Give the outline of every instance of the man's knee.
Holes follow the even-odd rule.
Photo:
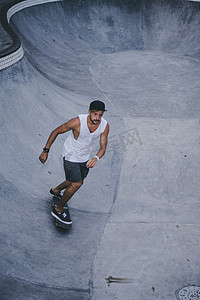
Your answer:
[[[75,190],[77,190],[82,186],[83,182],[84,181],[79,181],[81,182],[75,182],[71,183],[72,188]]]

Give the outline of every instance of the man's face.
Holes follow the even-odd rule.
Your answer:
[[[102,118],[104,112],[102,111],[90,111],[89,109],[90,121],[94,124],[92,125],[96,125],[100,123],[101,122],[101,118]]]

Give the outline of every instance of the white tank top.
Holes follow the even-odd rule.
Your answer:
[[[78,116],[80,120],[80,131],[77,141],[74,137],[72,130],[70,131],[69,135],[64,144],[63,151],[63,156],[67,160],[73,162],[84,162],[88,161],[91,157],[92,148],[94,144],[98,141],[99,142],[100,135],[104,132],[107,124],[107,121],[102,117],[99,125],[97,129],[92,134],[90,131],[87,124],[87,119],[88,115],[87,114],[83,114]]]

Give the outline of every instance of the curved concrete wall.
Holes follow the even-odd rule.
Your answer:
[[[74,2],[69,0],[55,4],[53,15],[51,5],[44,5],[41,10],[38,6],[26,10],[13,16],[13,24],[18,32],[28,59],[41,73],[54,83],[63,88],[70,90],[80,90],[81,83],[85,78],[90,76],[88,69],[88,61],[92,59],[97,53],[108,53],[120,51],[135,50],[143,51],[148,50],[161,51],[185,55],[199,59],[200,55],[200,38],[198,29],[200,26],[200,4],[196,2],[187,2],[183,0],[149,1],[145,0],[140,2],[136,1],[116,1],[112,0],[106,1],[78,1]],[[56,67],[62,63],[62,72]],[[54,42],[49,48],[49,40]],[[51,19],[51,23],[47,21],[49,15]],[[76,79],[71,82],[72,77]],[[33,16],[39,16],[34,19]],[[51,64],[47,63],[51,60]],[[77,67],[79,70],[77,75]]]
[[[199,4],[185,3],[185,1],[158,1],[143,1],[139,4],[134,0],[130,5],[129,1],[91,1],[78,2],[69,1],[62,3],[66,16],[65,24],[62,26],[68,30],[70,28],[83,40],[101,51],[119,51],[131,49],[143,50],[156,49],[167,51],[178,51],[188,55],[200,56],[199,43],[199,36],[193,36],[194,32],[193,27],[199,26]],[[61,0],[29,0],[22,1],[11,6],[4,7],[2,14],[5,15],[2,20],[3,25],[10,34],[13,40],[13,45],[0,54],[0,69],[5,68],[20,60],[23,56],[23,50],[20,40],[8,25],[12,16],[16,13],[25,8],[40,4],[51,2],[56,2]],[[83,13],[80,21],[77,19],[76,10]],[[73,28],[69,25],[73,24]]]

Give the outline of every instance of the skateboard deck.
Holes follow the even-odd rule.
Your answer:
[[[73,224],[65,224],[57,219],[53,216],[54,222],[56,227],[62,227],[60,228],[70,229],[72,225]],[[60,201],[60,197],[54,196],[53,195],[52,208],[56,205],[58,205],[59,201]],[[71,220],[70,215],[69,209],[67,204],[66,205],[65,203],[64,210],[67,215],[69,220]]]

